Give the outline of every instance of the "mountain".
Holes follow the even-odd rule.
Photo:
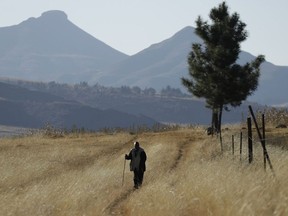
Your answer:
[[[187,27],[177,33],[172,37],[160,43],[152,45],[148,48],[115,65],[105,69],[105,73],[101,74],[100,76],[96,75],[94,80],[104,85],[111,86],[109,85],[118,86],[123,85],[145,87],[152,87],[158,90],[168,85],[180,87],[180,74],[184,75],[187,70],[187,66],[186,59],[192,45],[192,41],[197,42],[201,42],[199,38],[194,33],[194,28],[190,27]]]
[[[150,87],[160,90],[164,88],[168,85],[175,88],[179,88],[186,93],[186,89],[182,86],[180,78],[188,76],[188,69],[187,58],[193,43],[201,43],[201,39],[194,32],[194,28],[188,26],[178,32],[170,38],[151,46],[121,62],[115,64],[104,70],[105,72],[101,74],[95,74],[94,80],[102,84],[110,86],[138,86],[143,88]],[[260,76],[258,89],[248,100],[268,105],[275,105],[288,102],[286,94],[288,90],[288,86],[286,83],[288,79],[288,67],[282,66],[277,66],[267,61],[262,64],[261,69],[261,76]],[[247,52],[243,51],[239,54],[238,64],[244,64],[251,61],[256,57]]]
[[[288,67],[286,66],[276,66],[271,64],[269,65],[265,63],[264,64],[262,68],[261,75],[258,88],[253,95],[248,98],[249,100],[258,102],[259,103],[267,105],[278,106],[284,106],[288,107],[288,96],[287,98],[288,86],[287,84],[288,80]]]
[[[142,115],[137,115],[129,114],[111,109],[99,109],[88,106],[72,100],[66,100],[61,97],[38,91],[33,91],[13,85],[0,82],[0,105],[1,109],[0,116],[0,124],[3,125],[33,128],[39,128],[43,127],[48,123],[56,127],[69,129],[75,126],[78,128],[83,128],[92,130],[96,130],[104,128],[113,128],[117,127],[126,128],[133,126],[142,126],[144,125],[150,127],[158,123],[154,120]]]
[[[30,18],[17,25],[0,28],[0,39],[1,43],[0,56],[0,76],[7,77],[21,78],[42,81],[76,82],[89,80],[91,76],[98,73],[100,69],[109,65],[127,59],[127,55],[116,50],[95,38],[82,30],[69,21],[66,14],[61,11],[49,11],[43,13],[39,18]]]
[[[201,43],[201,39],[195,35],[194,28],[189,26],[184,28],[164,41],[154,44],[134,55],[129,56],[118,51],[93,37],[79,28],[69,21],[66,14],[61,11],[49,11],[43,13],[39,18],[31,18],[17,25],[0,28],[0,39],[1,43],[0,56],[0,76],[5,77],[29,80],[48,82],[52,81],[64,83],[78,83],[84,81],[94,84],[97,83],[108,86],[138,86],[142,88],[152,88],[159,90],[169,85],[174,88],[179,88],[186,93],[186,89],[182,85],[180,79],[188,76],[187,56],[191,50],[192,43]],[[267,61],[261,65],[261,75],[258,88],[253,95],[248,98],[248,100],[266,105],[276,105],[287,104],[288,100],[286,94],[288,87],[285,80],[288,80],[288,67],[284,66],[277,66]],[[238,62],[243,64],[254,59],[256,57],[242,50],[240,54]]]

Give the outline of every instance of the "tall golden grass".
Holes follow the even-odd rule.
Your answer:
[[[97,133],[71,134],[58,137],[51,137],[40,134],[25,137],[11,138],[2,138],[0,142],[0,200],[0,215],[95,215],[162,215],[217,215],[222,216],[229,215],[288,215],[288,159],[287,150],[272,144],[267,146],[276,177],[273,176],[269,166],[265,172],[263,166],[263,154],[260,143],[255,142],[253,163],[248,165],[247,152],[245,137],[243,141],[243,154],[240,162],[239,149],[239,140],[240,126],[235,126],[228,130],[223,132],[224,150],[222,154],[217,137],[207,136],[202,128],[180,128],[174,131],[131,134],[123,132],[113,134]],[[128,162],[124,162],[124,156],[133,146],[134,140],[138,140],[147,153],[147,170],[145,174],[143,186],[137,190],[133,190],[133,175],[128,168]],[[235,135],[235,155],[231,151],[231,135]],[[271,129],[274,138],[282,134],[276,133]],[[125,169],[123,187],[122,181],[124,165]]]

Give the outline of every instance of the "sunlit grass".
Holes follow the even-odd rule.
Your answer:
[[[254,149],[254,159],[252,165],[248,164],[246,142],[243,138],[243,154],[240,162],[239,149],[239,137],[240,127],[235,126],[228,130],[223,132],[223,138],[225,152],[221,153],[219,141],[216,137],[207,136],[202,128],[192,129],[179,129],[167,132],[130,134],[124,132],[112,134],[95,133],[85,134],[72,134],[57,138],[53,138],[37,134],[30,137],[14,138],[2,138],[0,145],[0,197],[1,201],[0,208],[1,215],[127,215],[222,215],[288,215],[288,209],[288,156],[286,150],[271,144],[267,147],[276,178],[274,177],[268,165],[265,172],[263,166],[263,154],[260,143],[256,143]],[[124,162],[124,154],[129,152],[133,145],[133,140],[138,140],[147,153],[147,169],[141,189],[133,191],[133,175],[129,170],[129,162]],[[235,134],[235,155],[231,151],[231,137]],[[122,187],[124,165],[125,163],[124,184]],[[281,135],[272,130],[275,137]]]

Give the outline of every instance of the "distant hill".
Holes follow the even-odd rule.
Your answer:
[[[39,18],[30,18],[17,25],[0,28],[0,41],[1,45],[0,54],[0,76],[7,77],[21,78],[42,81],[76,82],[88,80],[94,75],[99,73],[100,69],[109,65],[126,59],[129,56],[112,48],[106,44],[98,40],[82,30],[69,21],[66,14],[61,11],[50,11],[43,13]]]
[[[45,83],[29,82],[13,80],[7,80],[4,82],[23,87],[27,89],[33,89],[37,92],[43,92],[50,95],[54,95],[61,98],[65,98],[66,101],[75,101],[103,110],[113,109],[121,112],[128,113],[133,116],[146,116],[158,122],[178,124],[209,125],[211,121],[211,110],[205,107],[205,101],[194,98],[187,94],[180,93],[170,88],[160,94],[150,89],[142,89],[135,87],[131,88],[126,86],[118,88],[114,87],[106,87],[99,85],[90,86],[86,83],[71,85],[56,83]],[[223,116],[223,123],[237,123],[245,121],[248,114],[248,105],[252,105],[255,110],[262,108],[259,104],[244,102],[242,106],[235,108],[231,108],[229,112],[224,111]]]
[[[103,128],[113,128],[118,127],[125,128],[135,126],[135,127],[144,125],[150,127],[157,123],[155,120],[141,115],[137,115],[129,114],[111,109],[104,110],[91,107],[72,100],[66,100],[61,97],[38,91],[33,91],[12,85],[0,82],[0,105],[1,109],[0,116],[0,124],[4,125],[33,128],[39,128],[43,127],[47,124],[50,124],[55,127],[70,129],[74,126],[78,128],[83,128],[93,130],[97,130]]]

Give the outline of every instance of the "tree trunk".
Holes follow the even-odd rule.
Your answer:
[[[223,152],[223,148],[222,137],[221,129],[222,119],[223,106],[221,103],[219,111],[219,116],[218,121],[217,130],[220,136],[220,142],[221,148],[221,152]]]
[[[221,131],[222,121],[223,106],[224,105],[220,105],[219,111],[218,115],[219,114],[218,118],[217,127],[217,131],[220,132]]]
[[[213,108],[212,111],[212,120],[211,125],[212,135],[216,132],[217,134],[218,122],[218,113],[217,109]]]

